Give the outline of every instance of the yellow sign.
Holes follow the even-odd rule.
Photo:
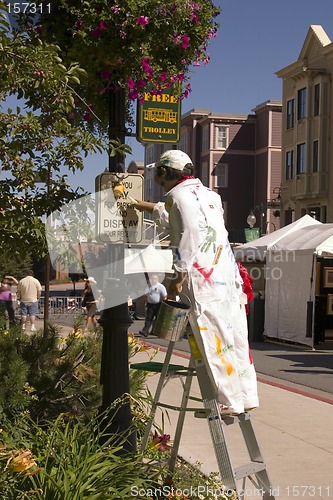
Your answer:
[[[149,92],[145,92],[143,105],[138,104],[137,121],[137,139],[142,142],[166,142],[176,144],[180,139],[181,104],[178,95],[174,94],[172,89],[165,89],[161,95],[153,95]]]

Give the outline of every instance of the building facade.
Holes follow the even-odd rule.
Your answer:
[[[323,222],[333,222],[333,145],[330,136],[333,125],[333,91],[331,77],[333,70],[333,44],[322,27],[318,25],[312,25],[309,29],[297,61],[278,71],[277,76],[283,80],[282,154],[281,213],[281,224],[285,225],[302,216],[308,214]]]
[[[196,108],[182,115],[180,141],[177,145],[155,143],[145,144],[145,166],[154,163],[165,150],[174,148],[183,150],[191,157],[196,169],[195,175],[207,186],[220,194],[223,202],[226,224],[232,241],[244,241],[244,229],[247,225],[247,217],[252,209],[257,219],[256,226],[260,228],[262,233],[271,232],[280,227],[278,195],[280,191],[281,165],[281,129],[282,103],[278,101],[268,101],[257,106],[250,115],[216,113],[204,108]],[[154,183],[152,171],[145,169],[145,199],[151,201],[160,201],[163,196],[161,188]]]

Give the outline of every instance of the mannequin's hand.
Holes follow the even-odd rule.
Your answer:
[[[146,211],[152,213],[155,205],[157,203],[148,202],[141,200],[137,200],[131,197],[129,197],[130,200],[132,205],[136,210],[141,211]]]

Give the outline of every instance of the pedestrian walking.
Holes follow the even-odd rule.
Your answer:
[[[26,330],[26,325],[27,317],[29,317],[30,322],[31,326],[30,331],[36,331],[35,323],[36,317],[38,313],[38,301],[41,297],[42,287],[40,283],[33,275],[33,271],[29,270],[24,278],[19,281],[17,287],[17,297],[20,301],[21,321],[21,326],[22,330]]]
[[[86,308],[87,315],[86,317],[86,321],[84,329],[84,333],[88,333],[91,323],[95,329],[97,325],[96,314],[98,305],[98,301],[95,298],[92,286],[96,286],[97,284],[96,280],[92,277],[88,277],[88,278],[84,280],[86,282],[83,294],[82,307]]]
[[[153,326],[155,322],[160,308],[161,302],[167,298],[167,292],[165,286],[159,282],[159,278],[157,274],[153,274],[151,277],[150,282],[146,290],[146,312],[145,323],[143,329],[139,333],[148,338],[151,328],[153,331]]]
[[[13,304],[13,295],[11,289],[12,284],[17,285],[18,282],[13,276],[7,275],[3,277],[0,286],[0,306],[1,316],[6,318],[6,311],[8,318],[10,327],[15,324],[15,316]]]
[[[157,232],[162,233],[168,230],[174,259],[174,275],[168,288],[168,298],[173,299],[182,292],[189,297],[193,311],[190,315],[190,325],[201,353],[206,359],[206,364],[216,388],[216,396],[223,414],[240,414],[259,405],[255,370],[249,349],[246,312],[245,307],[247,298],[242,288],[243,283],[228,239],[228,235],[224,222],[222,203],[219,195],[203,185],[199,179],[193,177],[194,168],[188,155],[178,150],[171,150],[163,153],[155,167],[155,180],[166,192],[165,203],[154,204],[137,200],[134,204],[135,209],[152,211],[153,219],[157,225]]]

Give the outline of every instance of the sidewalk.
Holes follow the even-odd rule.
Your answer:
[[[272,352],[267,353],[262,345],[260,350],[252,349],[257,369],[260,407],[251,413],[251,420],[265,461],[276,500],[305,499],[329,499],[333,497],[333,394],[277,378],[275,373]],[[179,452],[180,456],[192,463],[199,462],[204,473],[208,474],[218,469],[206,419],[195,418],[192,412],[187,412]],[[235,424],[227,427],[226,432],[232,460],[235,468],[249,461],[239,426]],[[180,405],[183,389],[179,379],[170,379],[162,392],[161,401],[169,404]],[[279,346],[273,353],[276,364],[288,374],[292,369],[297,351]],[[170,362],[187,366],[189,357],[188,343],[184,341],[176,343],[177,347]],[[150,346],[160,349],[153,361],[164,362],[167,341],[152,337],[144,340]],[[168,418],[164,419],[165,424],[164,433],[174,436],[178,413],[168,409]],[[325,377],[332,382],[333,353],[329,352],[325,367]],[[247,480],[245,500],[261,497],[251,483]],[[154,394],[160,374],[152,374],[148,379],[149,390]],[[315,352],[308,364],[315,378],[317,369],[315,365],[318,359]],[[201,397],[195,376],[190,390],[192,396]],[[133,362],[144,362],[148,360],[147,353],[138,353]],[[142,328],[139,320],[128,331],[136,333]],[[60,325],[61,331],[64,336],[71,330],[70,326]],[[161,425],[161,411],[157,412],[157,422]],[[191,402],[190,407],[200,407],[200,403]],[[43,320],[38,320],[36,326],[43,327]],[[269,367],[273,368],[273,376],[269,375]],[[258,369],[258,364],[263,368],[262,373]]]
[[[263,380],[258,383],[261,406],[251,413],[251,419],[267,468],[276,499],[285,500],[295,497],[306,499],[324,499],[333,498],[333,430],[332,425],[333,405],[270,384]],[[200,462],[202,471],[207,474],[218,469],[206,419],[195,418],[192,412],[187,412],[179,452],[180,456],[191,463]],[[231,451],[231,459],[236,467],[249,461],[239,426],[235,424],[226,428],[228,445]],[[182,387],[179,379],[171,379],[162,392],[161,400],[166,403],[176,405],[181,403]],[[169,418],[165,418],[164,433],[174,436],[178,413],[168,409]],[[245,487],[246,493],[245,500],[261,497],[248,480]],[[186,353],[177,351],[172,357],[171,363],[187,365]],[[157,386],[159,374],[149,377],[148,385],[153,394]],[[200,397],[197,381],[193,379],[191,395]],[[147,354],[139,352],[134,362],[142,362],[147,360]],[[163,362],[165,355],[163,347],[154,360]],[[157,413],[157,422],[161,424],[161,412]],[[191,401],[191,407],[197,406]]]

